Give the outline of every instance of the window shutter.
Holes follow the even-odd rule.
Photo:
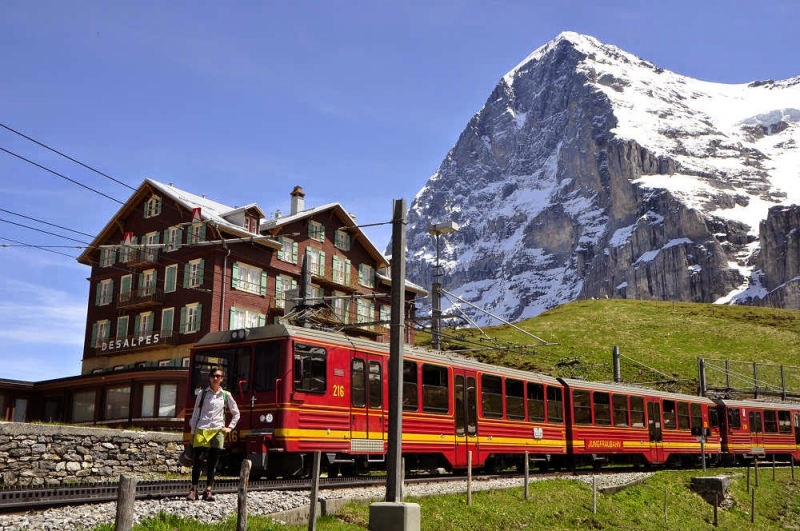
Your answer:
[[[151,318],[148,320],[146,333],[147,332],[149,334],[153,332],[155,315],[154,313],[151,313]]]
[[[187,309],[185,306],[181,307],[180,323],[179,332],[182,333],[186,333],[186,315]]]
[[[138,313],[135,317],[134,328],[134,333],[137,334],[140,332],[140,316]]]
[[[325,227],[326,226],[322,225],[320,227],[320,235],[319,241],[323,243],[325,242]]]
[[[175,291],[176,283],[177,267],[167,267],[165,270],[165,283],[164,292],[170,292]]]
[[[345,261],[345,284],[347,285],[351,285],[351,261],[347,258]]]
[[[194,331],[198,331],[201,330],[202,326],[202,319],[201,321],[202,313],[202,304],[198,304],[197,307],[195,325],[196,327]]]
[[[307,223],[307,236],[310,238],[314,238],[314,233],[313,224],[311,220],[310,219]]]
[[[236,289],[238,288],[239,280],[239,269],[238,262],[234,262],[232,266],[232,274],[231,285],[232,289]]]
[[[276,275],[276,306],[283,307],[283,283],[281,275]]]
[[[109,286],[109,291],[108,291],[110,298],[110,299],[113,303],[114,285],[114,279],[110,279]]]
[[[184,289],[189,287],[190,265],[188,262],[184,265],[183,285]]]
[[[118,318],[117,329],[117,338],[125,338],[128,334],[128,328],[129,320],[128,316],[121,316]]]
[[[324,277],[325,275],[325,254],[324,250],[319,252],[318,274],[319,276]]]
[[[277,258],[280,260],[285,260],[283,249],[283,243],[284,239],[283,237],[279,237],[279,241],[281,242],[281,246],[277,251]]]
[[[298,264],[298,243],[293,241],[292,246],[292,258],[291,262],[294,264]]]
[[[141,290],[143,287],[144,289],[144,277],[143,273],[139,273],[138,275],[137,282],[137,286],[138,290]]]
[[[169,235],[170,229],[168,228],[163,231],[163,242],[166,243],[171,243],[169,240]]]
[[[162,198],[160,197],[158,197],[156,201],[155,214],[155,215],[159,215],[161,213],[162,209]]]
[[[292,290],[297,289],[298,284],[296,279],[292,279],[291,282],[291,288]]]
[[[204,282],[204,259],[200,259],[198,265],[198,281],[199,279],[198,285],[202,285]]]
[[[229,323],[228,328],[232,330],[235,326],[235,318],[236,312],[235,307],[231,307],[230,309],[229,316]]]
[[[199,230],[199,241],[202,242],[206,241],[206,223],[202,223]]]
[[[260,275],[260,293],[261,297],[266,296],[267,284],[267,273],[266,271],[262,271]]]
[[[258,319],[259,326],[265,326],[266,322],[266,315],[262,314],[259,314]]]
[[[102,284],[97,282],[96,286],[95,301],[95,305],[98,306],[100,305],[100,301],[102,289]]]
[[[90,344],[91,346],[96,348],[97,341],[97,324],[96,322],[92,324],[91,338],[91,342]]]

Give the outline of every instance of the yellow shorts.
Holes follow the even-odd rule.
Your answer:
[[[193,439],[193,446],[196,448],[208,447],[213,448],[222,449],[224,445],[224,434],[221,429],[197,429],[194,434]]]

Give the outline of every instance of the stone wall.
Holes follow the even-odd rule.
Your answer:
[[[175,474],[189,472],[179,464],[177,457],[183,448],[182,435],[178,433],[152,432],[54,425],[0,422],[0,487],[56,487],[69,484],[109,481],[118,481],[121,474],[134,476],[145,479],[155,479],[169,473]]]

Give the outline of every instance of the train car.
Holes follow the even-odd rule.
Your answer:
[[[676,463],[688,465],[705,457],[710,463],[718,460],[721,449],[718,417],[715,402],[703,397],[662,392],[648,389],[559,378],[565,389],[565,403],[568,449],[575,466],[590,464],[599,467],[606,463],[657,464]]]
[[[190,369],[192,397],[207,384],[208,370],[217,364],[225,368],[228,388],[234,395],[241,410],[241,420],[226,442],[230,469],[235,469],[244,457],[252,460],[254,476],[295,476],[309,474],[312,452],[321,451],[328,474],[349,473],[384,467],[388,435],[388,345],[335,333],[285,325],[273,325],[258,328],[210,333],[196,344],[192,352]],[[428,469],[465,470],[471,451],[473,467],[498,469],[509,466],[523,467],[526,450],[532,463],[544,466],[552,456],[562,456],[566,453],[561,384],[552,377],[484,364],[462,357],[406,347],[403,356],[402,452],[408,469]]]
[[[731,400],[717,399],[716,403],[720,412],[722,447],[726,464],[742,464],[753,460],[770,456],[782,459],[800,459],[800,404],[773,403],[750,400]]]

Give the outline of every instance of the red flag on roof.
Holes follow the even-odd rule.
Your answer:
[[[193,208],[192,212],[193,222],[198,222],[202,221],[201,210],[200,206],[195,208]]]
[[[130,245],[132,244],[133,236],[133,232],[126,232],[124,233],[124,237],[123,244],[126,245]]]

